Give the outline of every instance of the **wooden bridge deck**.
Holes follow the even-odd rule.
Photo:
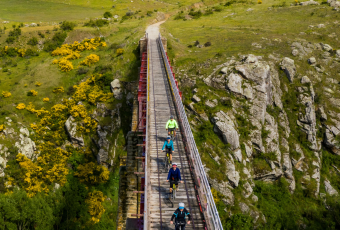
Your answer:
[[[169,118],[170,114],[175,116],[175,119],[178,120],[175,112],[175,108],[168,81],[160,49],[159,48],[156,39],[150,39],[149,48],[150,55],[149,66],[149,94],[150,98],[148,104],[149,111],[148,118],[148,157],[149,161],[148,164],[149,178],[148,191],[149,229],[174,229],[175,225],[170,225],[170,220],[173,213],[178,207],[178,202],[183,202],[191,214],[192,218],[191,224],[186,226],[187,230],[195,229],[199,230],[203,229],[203,219],[200,212],[194,187],[194,182],[191,176],[188,165],[188,161],[184,149],[184,145],[179,131],[177,137],[174,141],[174,145],[175,151],[173,155],[173,162],[178,163],[178,167],[181,171],[182,179],[186,182],[179,185],[179,190],[176,198],[173,203],[168,199],[169,191],[169,182],[166,182],[168,172],[164,168],[164,163],[165,153],[161,149],[167,136],[165,125]]]

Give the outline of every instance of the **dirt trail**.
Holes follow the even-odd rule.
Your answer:
[[[166,21],[161,21],[159,22],[148,26],[146,30],[146,33],[148,33],[148,37],[151,39],[156,39],[159,35],[159,28],[161,24],[165,22]]]

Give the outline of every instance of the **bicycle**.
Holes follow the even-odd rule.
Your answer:
[[[177,221],[176,220],[175,225],[176,230],[178,226],[180,230],[181,229],[184,227],[185,227],[186,223],[181,221]]]
[[[170,167],[170,155],[168,151],[167,154],[166,154],[164,162],[165,162],[165,171],[169,171]]]
[[[175,186],[177,185],[174,183],[173,184],[172,192],[170,194],[170,198],[171,196],[170,200],[171,199],[174,201],[176,197],[177,186],[179,185]]]
[[[169,133],[169,128],[170,130],[170,134],[171,140],[174,140],[174,136],[175,138],[174,133],[175,129],[171,129],[169,127],[168,131]]]

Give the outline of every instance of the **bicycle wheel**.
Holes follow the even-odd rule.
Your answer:
[[[170,169],[169,168],[169,163],[168,158],[169,157],[165,156],[164,163],[165,163],[164,168],[166,170]]]
[[[176,185],[174,183],[173,188],[173,199],[177,198],[176,197]]]

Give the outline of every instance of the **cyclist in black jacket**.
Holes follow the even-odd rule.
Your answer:
[[[186,216],[188,216],[188,220],[187,224],[190,224],[191,216],[189,212],[184,208],[184,203],[179,203],[179,207],[174,213],[171,218],[170,224],[173,224],[173,220],[175,217],[175,222],[176,230],[185,230],[186,220],[185,221]]]

